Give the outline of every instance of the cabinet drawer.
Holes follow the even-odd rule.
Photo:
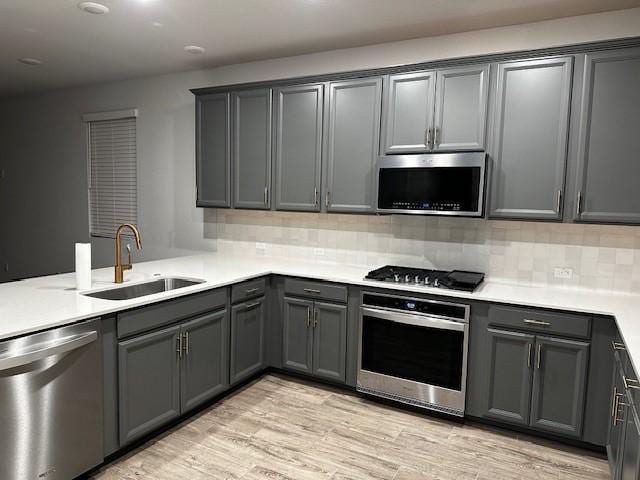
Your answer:
[[[346,286],[296,279],[286,278],[284,286],[285,294],[306,297],[337,301],[338,302],[347,302],[347,290]]]
[[[266,287],[266,278],[260,278],[253,280],[247,281],[239,284],[233,285],[231,291],[231,297],[232,303],[234,303],[259,296],[264,295]]]
[[[185,319],[201,313],[225,307],[227,299],[227,289],[217,289],[162,302],[134,310],[121,313],[117,317],[117,329],[118,339],[157,328],[161,326]]]
[[[543,311],[506,306],[491,306],[489,310],[489,324],[494,325],[506,326],[528,331],[562,335],[584,338],[590,338],[591,324],[591,318],[588,316]]]

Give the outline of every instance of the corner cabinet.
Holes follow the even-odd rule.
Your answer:
[[[385,77],[384,110],[382,124],[383,141],[380,149],[382,154],[411,153],[424,153],[432,151],[484,150],[487,108],[489,65],[480,65],[440,70],[392,75]]]
[[[231,128],[230,115],[230,95],[225,93],[200,96],[196,97],[196,168],[197,206],[204,207],[231,207],[231,143],[230,132]]]
[[[640,124],[640,89],[638,85],[640,77],[640,48],[586,54],[581,109],[578,160],[576,221],[640,224],[640,192],[637,185],[640,174],[640,162],[637,157],[640,150],[640,136],[637,129]]]
[[[375,212],[374,199],[374,175],[379,143],[382,79],[376,77],[340,82],[329,83],[329,104],[326,116],[326,145],[325,152],[326,178],[324,195],[325,209],[330,212],[344,212],[371,213]]]
[[[272,133],[272,92],[270,88],[264,89],[240,91],[232,94],[233,118],[233,182],[234,197],[233,206],[237,208],[264,209],[270,209],[270,200]]]
[[[320,190],[322,147],[323,96],[324,88],[322,84],[278,88],[274,91],[275,105],[274,149],[275,179],[275,206],[277,210],[320,211]]]
[[[491,156],[493,161],[491,167],[491,190],[489,206],[489,217],[496,218],[558,220],[562,218],[562,199],[564,186],[569,126],[569,116],[573,57],[502,63],[498,65],[495,98]]]

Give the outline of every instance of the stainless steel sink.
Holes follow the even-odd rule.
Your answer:
[[[84,293],[81,295],[97,298],[111,300],[126,300],[187,287],[198,284],[203,283],[205,280],[195,279],[190,279],[174,277],[165,277],[140,283],[114,288],[93,292]]]

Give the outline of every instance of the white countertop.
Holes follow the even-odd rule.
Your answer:
[[[104,300],[85,296],[75,290],[75,273],[34,278],[0,285],[0,339],[17,336],[160,301],[231,284],[248,279],[270,274],[305,277],[335,282],[416,292],[459,298],[608,315],[615,318],[636,371],[640,371],[640,295],[561,287],[535,286],[503,283],[488,279],[473,293],[362,280],[367,272],[381,265],[355,266],[316,262],[306,262],[284,258],[251,256],[237,257],[226,254],[210,253],[135,264],[132,271],[125,272],[125,285],[161,276],[176,276],[203,279],[204,283],[172,291],[121,301]],[[92,290],[113,287],[113,267],[93,271]]]

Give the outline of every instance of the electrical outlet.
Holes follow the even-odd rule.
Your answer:
[[[266,244],[262,242],[256,242],[255,247],[257,252],[258,251],[264,252],[266,249]]]
[[[322,248],[314,248],[313,250],[313,254],[316,256],[324,256],[325,254],[325,250]]]
[[[556,267],[554,270],[554,277],[560,279],[571,279],[573,275],[573,270],[572,268],[568,268]]]

